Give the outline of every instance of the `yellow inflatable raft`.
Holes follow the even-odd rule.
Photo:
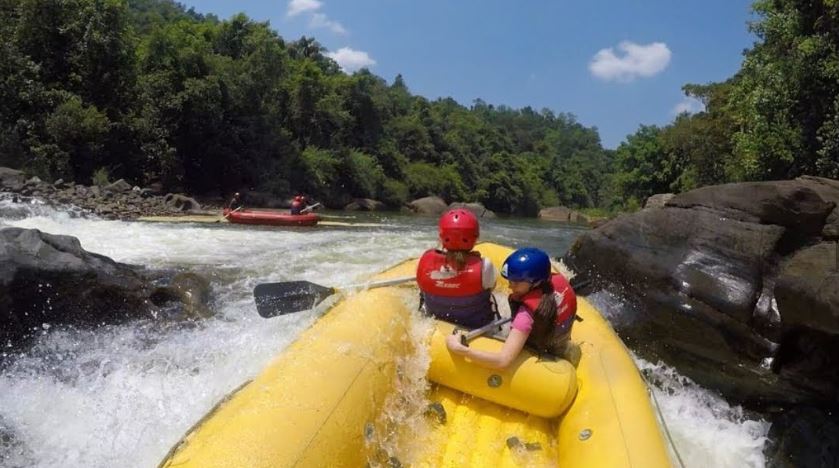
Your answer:
[[[452,325],[431,321],[429,336],[417,338],[416,286],[370,289],[341,299],[260,374],[222,400],[176,444],[161,463],[161,467],[239,467],[488,466],[628,467],[645,468],[673,466],[644,382],[624,345],[601,315],[583,298],[578,299],[578,315],[584,320],[573,327],[572,339],[583,351],[576,368],[568,361],[545,359],[524,352],[507,371],[484,369],[446,351],[444,337],[452,331]],[[476,248],[498,266],[511,251],[507,248],[483,242]],[[413,259],[382,273],[376,279],[411,275],[417,266]],[[484,336],[469,344],[484,349],[499,349],[502,342]],[[499,278],[498,290],[506,290],[506,282]]]

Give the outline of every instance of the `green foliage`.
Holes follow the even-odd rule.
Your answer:
[[[92,182],[95,186],[102,187],[106,186],[110,183],[109,178],[109,174],[107,168],[102,167],[94,171],[92,178]]]
[[[160,180],[168,189],[222,193],[253,187],[283,195],[302,190],[335,207],[354,197],[375,197],[396,208],[414,197],[437,195],[448,201],[478,200],[500,213],[535,214],[542,207],[560,204],[579,209],[634,209],[653,193],[679,191],[730,181],[784,178],[806,174],[839,177],[839,2],[801,2],[790,0],[759,0],[753,5],[759,19],[751,26],[759,40],[746,54],[742,69],[726,82],[684,86],[685,94],[704,102],[704,111],[680,115],[666,127],[642,126],[613,152],[603,149],[596,129],[580,125],[572,115],[530,108],[514,109],[477,100],[468,108],[449,98],[432,101],[412,94],[401,74],[390,83],[366,70],[345,75],[313,37],[286,42],[266,23],[254,22],[242,13],[224,21],[189,10],[170,0],[0,0],[0,163],[24,168],[47,179],[61,177],[86,182],[107,168],[109,177],[124,177],[137,185]]]
[[[731,176],[736,179],[751,180],[787,178],[805,174],[831,175],[835,166],[835,139],[837,110],[835,103],[839,93],[839,35],[835,26],[839,21],[839,6],[834,2],[801,2],[790,0],[757,0],[752,8],[762,17],[752,25],[752,30],[761,40],[748,52],[733,89],[730,104],[737,130],[734,134],[734,162],[731,166]]]
[[[405,183],[391,179],[385,179],[382,185],[380,196],[381,201],[390,207],[399,207],[405,204],[409,201],[409,191],[408,187]]]
[[[417,198],[435,195],[448,201],[465,199],[465,187],[455,167],[451,165],[437,166],[423,162],[416,162],[408,165],[405,171],[406,175],[405,180],[411,197]]]

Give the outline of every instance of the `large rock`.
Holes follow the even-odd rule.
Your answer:
[[[387,206],[383,203],[379,201],[371,199],[361,198],[357,198],[350,203],[344,207],[344,210],[353,211],[379,211],[387,209]]]
[[[194,199],[181,194],[167,194],[164,200],[165,204],[180,211],[196,211],[201,209],[200,204]]]
[[[563,206],[555,206],[541,209],[538,214],[538,218],[548,221],[554,221],[578,224],[588,224],[590,221],[588,217],[578,212]]]
[[[128,192],[132,190],[132,186],[128,182],[123,179],[120,179],[104,187],[103,190],[112,192],[121,193]]]
[[[830,245],[821,238],[839,200],[839,184],[826,179],[803,178],[790,181],[732,184],[703,188],[679,195],[666,202],[665,207],[622,216],[580,236],[564,258],[566,264],[602,287],[617,288],[636,311],[615,321],[618,331],[642,353],[665,359],[687,375],[738,400],[758,404],[804,402],[818,404],[835,403],[839,390],[839,282]]]
[[[53,235],[30,229],[7,228],[0,230],[0,329],[0,342],[18,343],[45,325],[63,324],[84,325],[111,323],[133,318],[150,316],[145,280],[130,267],[100,255],[88,252],[81,248],[78,239],[69,236]]]
[[[768,435],[769,441],[765,450],[767,466],[777,468],[823,467],[839,467],[839,422],[835,415],[830,415],[818,408],[802,406],[782,413],[774,418]]]
[[[671,200],[676,195],[672,193],[665,193],[663,194],[656,194],[648,197],[644,204],[644,209],[655,208],[661,208],[665,206],[667,202]]]
[[[468,203],[458,202],[454,202],[449,205],[449,209],[461,208],[469,210],[479,218],[495,218],[496,214],[492,211],[483,206],[481,203],[475,202]]]
[[[448,208],[448,206],[442,198],[434,196],[431,196],[418,199],[413,201],[408,204],[409,209],[415,213],[425,215],[439,215],[445,212]]]
[[[5,167],[0,167],[0,190],[14,191],[18,191],[22,189],[26,180],[23,172],[21,171]]]
[[[168,286],[158,287],[152,292],[150,299],[155,305],[171,309],[172,305],[177,310],[170,310],[168,315],[188,319],[203,319],[213,317],[214,311],[210,308],[211,296],[211,289],[210,282],[204,277],[192,272],[178,272],[172,279]]]

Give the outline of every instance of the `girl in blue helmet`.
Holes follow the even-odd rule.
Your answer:
[[[490,352],[473,349],[462,344],[459,334],[447,337],[447,347],[451,352],[467,357],[471,360],[485,366],[493,368],[506,368],[513,362],[525,345],[540,353],[563,355],[569,341],[571,329],[576,315],[576,296],[568,281],[560,274],[551,273],[550,259],[544,251],[534,248],[522,248],[512,253],[504,262],[501,273],[509,282],[510,293],[509,300],[513,317],[511,330],[500,352]]]

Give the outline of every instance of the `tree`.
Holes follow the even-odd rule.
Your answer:
[[[835,134],[836,108],[835,104],[839,91],[837,72],[839,68],[839,3],[832,1],[802,2],[794,0],[756,0],[752,8],[762,17],[750,27],[760,40],[749,50],[732,91],[731,103],[737,130],[733,136],[735,161],[731,168],[731,177],[744,180],[790,178],[803,174],[820,174],[820,167],[829,170],[835,151],[829,137]]]

